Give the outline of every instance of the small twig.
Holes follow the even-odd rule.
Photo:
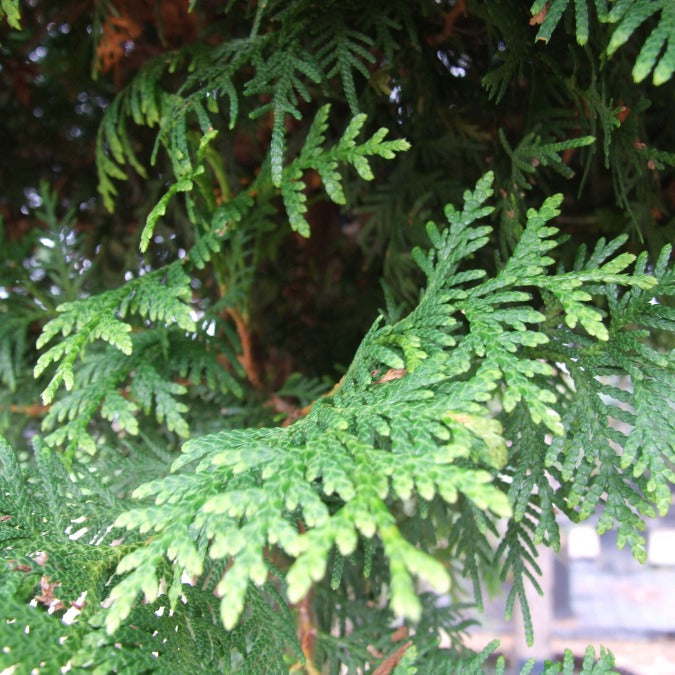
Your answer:
[[[49,412],[51,406],[34,403],[36,404],[24,405],[11,404],[9,407],[10,413],[24,415],[30,417],[41,417],[45,415]]]
[[[234,322],[242,347],[242,353],[238,358],[249,380],[254,387],[260,390],[264,388],[261,380],[258,366],[255,361],[253,354],[253,350],[251,336],[250,332],[242,316],[236,309],[231,307],[226,310],[227,313]]]
[[[426,37],[426,40],[429,45],[437,45],[442,43],[451,37],[454,30],[455,23],[460,15],[465,16],[467,15],[466,8],[466,0],[456,0],[455,4],[450,11],[443,13],[444,24],[442,30],[438,33]]]
[[[409,647],[413,644],[412,641],[408,641],[389,656],[373,671],[373,675],[389,675],[399,663],[405,654]]]

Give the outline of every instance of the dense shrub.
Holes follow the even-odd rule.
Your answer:
[[[5,672],[324,672],[427,673],[480,671],[496,644],[475,655],[463,645],[469,606],[481,608],[484,589],[509,578],[508,615],[519,598],[531,638],[525,586],[537,582],[536,545],[560,547],[559,513],[577,522],[598,514],[598,531],[618,528],[618,543],[645,560],[644,519],[668,512],[674,455],[671,250],[675,193],[671,79],[675,64],[675,11],[670,0],[453,1],[194,0],[67,2],[2,0],[0,46],[2,261],[0,265],[0,500],[0,668]],[[583,671],[607,672],[613,657],[590,652]],[[572,654],[550,672],[572,672]]]

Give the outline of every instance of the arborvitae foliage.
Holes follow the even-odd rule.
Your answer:
[[[675,16],[670,2],[578,1],[514,2],[236,2],[32,2],[21,14],[18,1],[1,0],[1,82],[15,92],[0,132],[12,141],[0,173],[6,193],[0,204],[0,432],[0,668],[21,672],[358,672],[480,672],[497,648],[496,641],[476,655],[462,644],[469,609],[481,608],[486,579],[510,579],[507,616],[518,598],[532,639],[525,587],[537,583],[536,545],[560,548],[559,513],[579,522],[597,514],[599,532],[617,528],[619,545],[645,560],[644,519],[669,511],[675,457],[673,399],[671,237],[675,155],[671,124]],[[72,130],[69,142],[87,148],[91,161],[59,149],[54,161],[36,146],[60,148],[63,139],[30,137],[38,124]],[[613,656],[589,650],[582,661],[584,673],[610,672]],[[88,54],[86,76],[77,60],[59,61],[62,52]],[[545,672],[574,672],[573,654]],[[95,172],[102,208],[91,199]],[[56,85],[67,71],[72,88]]]

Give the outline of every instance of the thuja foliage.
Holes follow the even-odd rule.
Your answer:
[[[670,2],[577,1],[515,2],[170,2],[28,3],[1,1],[1,43],[20,107],[2,122],[21,148],[15,173],[3,168],[0,286],[0,565],[0,666],[8,672],[396,672],[482,672],[498,647],[496,640],[475,654],[462,643],[488,588],[508,580],[507,617],[518,599],[530,641],[534,633],[524,590],[538,583],[537,546],[561,547],[560,514],[578,522],[596,516],[599,533],[616,527],[619,545],[645,561],[645,520],[670,509],[674,451],[671,246],[675,155],[666,115],[672,107],[675,17]],[[70,140],[90,149],[102,207],[91,199],[93,168],[63,154],[51,165],[24,140],[47,110],[30,111],[31,96],[45,96],[57,121],[73,120],[55,65],[66,36],[89,56],[86,73],[67,61],[80,119]],[[581,672],[611,672],[614,657],[588,649]],[[575,672],[574,655],[569,651],[545,672]],[[42,73],[32,81],[24,71],[29,60]],[[492,667],[503,673],[507,664],[501,655]]]

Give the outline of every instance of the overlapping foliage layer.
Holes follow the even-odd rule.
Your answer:
[[[645,560],[644,519],[668,512],[673,480],[674,448],[671,254],[673,165],[672,134],[653,131],[670,98],[662,85],[673,75],[673,17],[670,2],[534,2],[529,14],[514,2],[368,2],[162,3],[100,2],[91,16],[77,4],[34,3],[22,17],[17,2],[2,0],[0,12],[16,32],[0,36],[10,57],[44,28],[45,54],[56,54],[65,35],[84,21],[97,41],[92,64],[100,77],[110,73],[118,91],[86,81],[77,97],[82,107],[97,99],[102,112],[90,147],[105,212],[85,201],[68,205],[47,182],[25,189],[42,227],[29,227],[9,208],[0,234],[5,257],[0,268],[0,382],[0,520],[0,668],[109,672],[278,672],[378,668],[378,672],[480,672],[497,644],[475,655],[461,643],[469,607],[481,608],[484,583],[509,579],[508,616],[519,598],[531,639],[525,585],[537,582],[536,546],[560,547],[560,513],[577,522],[597,514],[600,533],[616,526],[619,544]],[[588,651],[582,672],[608,672],[614,658]],[[571,652],[546,672],[574,672]],[[9,194],[23,177],[2,170]],[[21,139],[18,113],[3,121]],[[59,183],[82,191],[88,176]],[[23,101],[22,67],[11,83]],[[71,141],[93,127],[93,112]],[[440,630],[450,638],[450,649],[439,649]]]

